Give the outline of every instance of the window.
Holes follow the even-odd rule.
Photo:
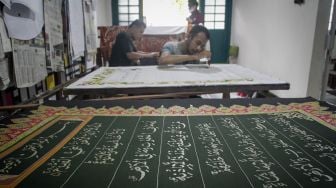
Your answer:
[[[225,9],[226,3],[225,5],[226,0],[205,0],[204,5],[204,12],[205,18],[204,16],[205,22],[205,26],[209,29],[225,29]]]
[[[143,7],[144,19],[146,20],[147,26],[186,26],[187,24],[186,17],[189,16],[188,4],[188,0],[143,0]]]
[[[123,25],[126,26],[130,24],[133,21],[140,18],[140,1],[138,0],[118,0],[118,17],[119,25]]]
[[[113,23],[116,25],[128,25],[136,19],[143,18],[148,26],[184,26],[187,24],[186,19],[189,15],[188,4],[188,0],[118,0],[114,1],[114,0],[112,2]],[[199,9],[204,12],[205,26],[209,29],[217,29],[224,30],[226,26],[226,18],[227,14],[226,10],[228,5],[226,0],[198,0],[199,4]]]

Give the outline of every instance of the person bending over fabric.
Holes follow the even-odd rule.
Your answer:
[[[126,32],[120,32],[117,36],[114,44],[112,48],[112,52],[111,57],[109,62],[109,66],[125,66],[140,65],[140,59],[149,58],[156,58],[159,56],[159,52],[145,52],[137,51],[136,47],[135,47],[134,43],[142,38],[146,25],[143,21],[139,20],[134,20],[129,26]]]
[[[206,27],[199,25],[195,25],[191,30],[186,40],[180,42],[172,41],[165,43],[161,51],[161,56],[159,59],[159,64],[177,64],[196,63],[200,63],[200,59],[207,58],[209,61],[211,57],[211,52],[206,50],[205,51],[205,46],[210,37],[209,31]]]

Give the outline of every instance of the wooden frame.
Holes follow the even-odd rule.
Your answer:
[[[127,95],[160,95],[164,94],[185,95],[194,95],[215,93],[244,92],[249,92],[275,90],[286,90],[290,88],[289,83],[277,80],[238,65],[233,65],[213,65],[214,69],[220,70],[219,72],[212,74],[207,74],[208,69],[202,69],[203,73],[193,73],[192,70],[184,70],[182,72],[179,66],[176,70],[158,68],[160,66],[120,67],[105,67],[82,78],[67,87],[65,87],[63,91],[65,95],[93,96],[110,97],[120,94]],[[193,81],[195,75],[194,74],[203,76],[206,79],[202,81]],[[222,76],[230,73],[228,71],[232,72],[232,79],[228,76],[224,76],[223,80],[221,80]],[[125,77],[135,78],[136,75],[136,80],[131,81]],[[185,78],[185,80],[179,80],[179,78]],[[152,82],[147,80],[155,80]],[[244,73],[247,75],[240,75]]]

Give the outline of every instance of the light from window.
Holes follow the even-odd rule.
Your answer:
[[[148,26],[186,26],[187,24],[186,18],[189,16],[188,4],[188,1],[184,0],[143,0],[143,15],[146,20],[147,27]]]
[[[334,4],[334,0],[332,0],[332,2],[330,14],[329,21],[328,30],[331,30],[331,24],[333,20],[332,19]],[[335,23],[335,20],[334,21]]]
[[[137,19],[139,19],[139,0],[119,0],[118,2],[119,20],[119,25],[126,26],[130,24],[133,21]]]
[[[205,11],[204,9],[205,17],[205,26],[209,29],[225,29],[225,6],[226,0],[207,0],[209,1],[205,1]]]

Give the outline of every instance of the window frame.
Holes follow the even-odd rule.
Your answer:
[[[139,19],[143,19],[143,0],[138,0],[138,5],[135,5],[131,4],[130,6],[130,1],[133,1],[131,0],[127,0],[127,3],[124,5],[119,5],[119,0],[113,0],[112,2],[111,0],[112,10],[112,25],[127,25],[127,26],[135,19],[131,19],[133,15],[137,15],[137,16]],[[126,13],[119,13],[119,8],[120,6],[122,7],[126,7],[127,11],[124,12]],[[138,13],[130,13],[130,9],[136,7],[138,7]],[[120,16],[128,17],[125,19],[127,20],[120,20]]]
[[[204,15],[204,24],[208,29],[213,30],[225,30],[227,25],[226,26],[227,14],[227,10],[226,12],[227,6],[227,0],[223,0],[225,1],[225,4],[217,4],[217,0],[213,0],[214,3],[212,4],[208,4],[207,5],[206,0],[200,0],[200,9]],[[217,20],[217,18],[220,14],[220,16],[224,15],[224,21],[223,19]],[[215,19],[212,20],[207,20],[207,15],[209,15]],[[222,9],[223,11],[218,12],[218,8]],[[224,27],[215,27],[219,25],[221,25]],[[211,11],[207,11],[210,10],[206,7],[209,7]]]

